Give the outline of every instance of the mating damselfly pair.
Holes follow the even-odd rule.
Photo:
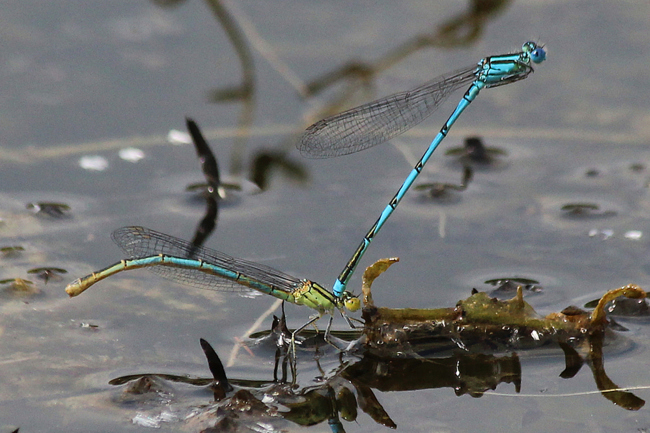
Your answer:
[[[344,310],[357,311],[360,306],[359,299],[345,289],[359,262],[372,240],[396,208],[437,147],[442,142],[457,119],[483,88],[496,87],[524,79],[533,71],[532,64],[544,62],[546,55],[545,49],[533,42],[526,42],[517,53],[486,57],[474,65],[437,78],[428,83],[409,91],[395,94],[360,106],[322,120],[309,127],[297,145],[302,154],[308,157],[323,158],[353,153],[382,143],[404,132],[424,120],[453,92],[466,85],[471,84],[457,106],[397,192],[365,236],[337,279],[331,292],[317,283],[291,276],[267,266],[232,257],[209,248],[197,247],[178,238],[141,227],[125,227],[114,232],[113,238],[131,258],[79,279],[68,285],[65,291],[71,296],[76,296],[100,280],[119,272],[131,269],[148,268],[162,276],[187,285],[209,290],[240,290],[251,288],[289,302],[313,308],[318,313],[294,332],[293,336],[325,314],[331,315],[337,310],[353,326]],[[329,335],[332,316],[324,335]]]

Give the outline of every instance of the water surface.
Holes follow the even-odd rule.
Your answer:
[[[149,430],[131,423],[136,411],[115,406],[109,380],[120,375],[144,372],[207,375],[198,339],[206,337],[226,360],[234,343],[272,303],[274,299],[189,290],[142,271],[117,275],[70,301],[63,290],[67,282],[123,258],[110,239],[110,231],[125,225],[142,225],[189,240],[204,212],[202,202],[183,190],[202,176],[192,146],[169,144],[169,130],[184,130],[184,116],[193,117],[202,127],[228,178],[246,179],[259,152],[283,152],[309,174],[309,181],[297,181],[276,169],[263,193],[250,186],[221,205],[217,229],[207,246],[329,285],[461,96],[455,94],[431,119],[390,143],[362,153],[330,160],[302,160],[293,147],[297,133],[341,99],[348,106],[409,88],[490,55],[517,49],[530,38],[548,44],[548,58],[526,81],[483,92],[462,117],[421,176],[421,182],[459,182],[463,165],[443,152],[475,135],[506,153],[497,165],[475,167],[469,188],[447,200],[434,200],[412,190],[370,248],[359,269],[379,258],[397,256],[402,259],[373,285],[377,304],[394,307],[449,307],[491,279],[514,275],[538,280],[544,291],[528,299],[543,314],[591,300],[607,290],[630,282],[649,287],[648,233],[650,137],[647,75],[641,74],[648,60],[648,5],[639,3],[562,3],[506,2],[480,18],[467,18],[471,5],[417,1],[374,7],[359,3],[250,2],[225,4],[245,42],[243,65],[252,60],[253,69],[243,72],[241,59],[207,2],[183,2],[167,9],[150,2],[58,2],[56,6],[24,1],[6,4],[0,31],[5,42],[0,70],[5,84],[0,137],[0,245],[22,245],[24,252],[1,259],[0,278],[32,278],[38,293],[17,294],[7,288],[1,296],[0,343],[0,428],[55,432]],[[521,392],[506,384],[480,398],[456,397],[451,389],[376,394],[401,431],[643,431],[650,428],[648,409],[628,413],[599,396],[588,368],[569,381],[557,377],[564,367],[561,353],[548,356],[523,355]],[[646,386],[647,322],[621,319],[631,343],[606,355],[607,373],[621,386]],[[350,62],[374,64],[382,71],[340,81],[313,97],[302,94],[309,82]],[[242,351],[228,373],[235,377],[270,378],[273,359],[252,358]],[[62,202],[72,209],[62,218],[30,212],[27,203]],[[69,273],[46,283],[25,273],[41,265],[65,268]],[[362,414],[357,423],[345,423],[347,431],[377,431],[378,425]],[[302,324],[311,312],[290,305],[287,309],[291,327]],[[107,164],[102,171],[81,168],[81,157],[101,156]],[[145,158],[136,162],[123,160],[117,152],[130,146],[143,150]],[[436,44],[408,54],[411,40],[428,35]],[[574,203],[597,204],[596,212],[572,213],[561,208]],[[305,381],[318,372],[307,358],[301,364]],[[441,30],[464,18],[467,23],[451,36]],[[184,429],[179,423],[162,424],[162,429]],[[359,291],[360,275],[354,276],[350,288]],[[386,55],[401,58],[389,67]],[[328,432],[326,422],[313,429]],[[646,389],[636,394],[647,401]]]

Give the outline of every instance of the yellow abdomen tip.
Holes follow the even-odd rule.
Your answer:
[[[68,284],[65,290],[67,294],[71,297],[73,297],[77,296],[83,292],[87,287],[84,287],[81,283],[81,279],[78,279],[72,282],[73,283]]]

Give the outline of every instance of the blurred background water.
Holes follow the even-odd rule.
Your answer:
[[[22,251],[2,252],[0,278],[33,280],[28,292],[10,282],[3,286],[0,322],[0,428],[28,431],[121,431],[145,429],[130,422],[131,413],[111,405],[109,378],[146,370],[205,375],[198,339],[208,338],[223,357],[274,300],[267,296],[249,298],[183,288],[143,271],[121,274],[69,301],[63,290],[67,282],[122,259],[109,234],[118,227],[139,224],[189,240],[205,211],[203,202],[184,188],[203,179],[193,148],[182,142],[186,115],[198,121],[218,158],[224,178],[244,186],[221,202],[217,230],[205,245],[330,286],[356,246],[460,98],[456,93],[431,119],[389,143],[358,154],[327,160],[303,160],[293,146],[303,128],[324,115],[417,85],[491,55],[519,49],[528,39],[547,44],[548,60],[523,82],[481,92],[429,163],[417,183],[461,183],[464,160],[444,152],[477,135],[490,147],[503,150],[494,164],[475,165],[467,190],[432,199],[425,191],[411,191],[363,258],[360,269],[385,256],[402,258],[374,286],[376,303],[392,307],[450,307],[474,288],[490,290],[487,280],[514,276],[535,279],[544,290],[528,299],[541,312],[557,311],[571,304],[579,305],[629,281],[648,287],[650,265],[648,246],[650,107],[648,74],[650,5],[646,2],[411,1],[376,4],[366,2],[152,1],[83,2],[68,0],[51,3],[8,0],[0,18],[2,91],[0,109],[0,246],[22,246]],[[568,382],[558,377],[564,358],[527,355],[524,364],[521,396],[455,397],[450,389],[380,394],[379,399],[402,431],[646,431],[650,426],[647,409],[629,413],[596,395],[548,398],[537,396],[595,391],[587,369]],[[638,320],[623,320],[631,346],[607,355],[607,370],[621,386],[649,386],[645,362],[648,324]],[[273,361],[240,355],[232,375],[269,377]],[[68,273],[45,281],[26,271],[43,266],[62,268]],[[292,327],[303,323],[311,312],[291,306],[286,309]],[[350,431],[377,431],[378,426],[367,417],[345,427]],[[360,270],[349,286],[359,292]],[[43,203],[66,204],[53,211]],[[515,395],[507,385],[497,391]],[[260,161],[275,161],[260,170]]]

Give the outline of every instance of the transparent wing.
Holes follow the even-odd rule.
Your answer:
[[[181,258],[200,260],[229,271],[237,272],[273,287],[289,292],[300,284],[301,280],[270,267],[242,259],[235,258],[215,250],[203,247],[197,247],[187,241],[143,227],[134,226],[117,229],[112,235],[113,240],[131,258],[141,258],[161,254]],[[234,281],[190,267],[153,266],[147,269],[165,278],[196,288],[221,291],[243,291],[251,289],[238,284]]]
[[[307,128],[297,146],[303,156],[313,158],[325,158],[354,153],[382,143],[406,131],[419,123],[432,114],[437,108],[451,93],[476,79],[477,66],[475,65],[440,77],[412,90],[395,94],[357,107],[319,121]]]

